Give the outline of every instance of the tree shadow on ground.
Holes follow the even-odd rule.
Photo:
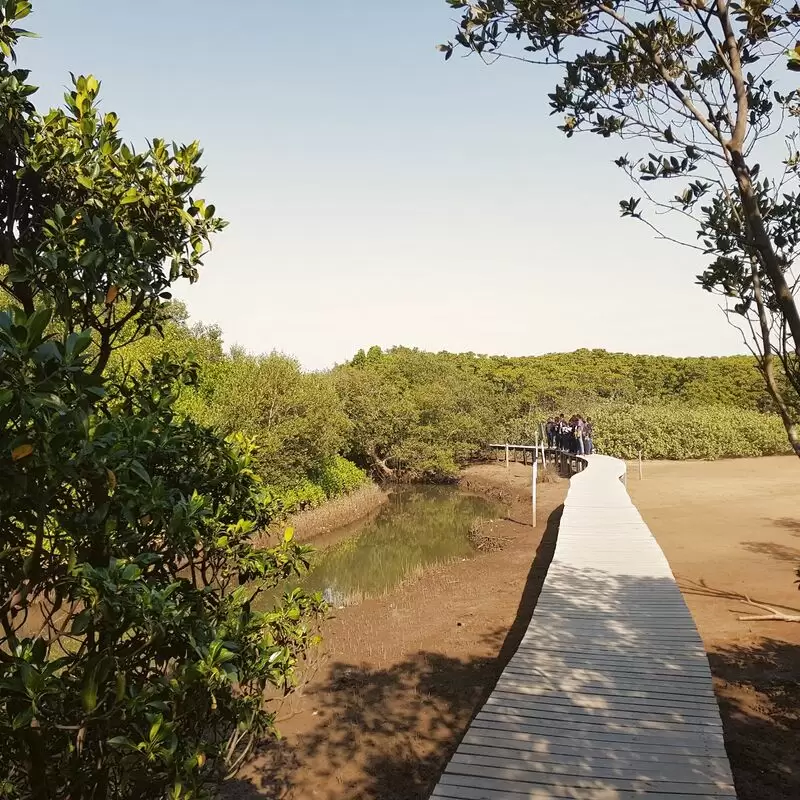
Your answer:
[[[307,693],[307,703],[319,721],[312,731],[267,746],[259,753],[249,781],[236,781],[228,787],[224,796],[238,800],[267,797],[276,800],[298,800],[308,798],[373,798],[377,800],[423,800],[428,797],[475,714],[480,710],[528,627],[555,548],[562,506],[550,515],[526,582],[512,628],[493,631],[483,637],[481,651],[495,652],[499,655],[458,659],[434,652],[420,652],[408,659],[384,669],[374,669],[364,664],[331,663],[326,680]],[[336,781],[336,792],[314,791],[314,782],[330,785],[331,778]]]
[[[800,645],[766,638],[755,644],[716,650],[709,657],[722,717],[727,751],[730,758],[739,800],[789,800],[800,796]]]
[[[771,520],[776,526],[786,529],[795,536],[800,536],[800,519],[788,518],[779,518]]]
[[[784,561],[792,563],[800,563],[800,549],[791,547],[774,542],[764,542],[755,541],[751,542],[741,542],[743,548],[753,553],[768,556],[779,561]]]

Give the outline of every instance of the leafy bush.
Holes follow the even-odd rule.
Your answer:
[[[679,460],[688,459],[712,459],[780,454],[790,452],[782,422],[776,415],[718,405],[691,407],[679,404],[655,404],[651,405],[601,405],[587,411],[593,419],[595,432],[594,441],[598,451],[623,458],[634,458],[641,451],[646,458]]]
[[[377,348],[371,348],[368,354],[354,359],[354,363],[335,369],[332,377],[349,421],[347,453],[355,462],[382,478],[440,479],[455,476],[460,464],[476,453],[482,441],[498,428],[505,414],[503,396],[491,382],[477,373],[469,357],[426,353],[401,347],[384,354]]]
[[[303,373],[297,361],[277,353],[264,356],[251,356],[235,347],[231,354],[220,361],[209,363],[201,373],[197,397],[182,400],[183,408],[196,419],[210,425],[226,435],[241,431],[258,442],[257,469],[267,484],[286,485],[307,476],[334,457],[342,446],[347,423],[338,397],[331,383],[325,376]]]
[[[302,478],[289,487],[267,486],[269,497],[269,506],[271,517],[278,519],[283,519],[289,515],[304,510],[317,507],[327,499],[324,490],[307,478]]]
[[[334,456],[331,460],[313,472],[312,477],[301,477],[288,486],[267,486],[270,513],[273,518],[283,519],[292,514],[322,505],[325,501],[351,492],[368,482],[367,474],[351,462],[340,456]]]
[[[367,474],[352,462],[337,454],[312,474],[313,482],[321,488],[327,498],[332,498],[350,493],[368,482]]]
[[[118,138],[116,115],[97,111],[98,81],[77,76],[65,110],[39,116],[31,104],[26,71],[14,68],[15,20],[30,12],[30,3],[11,0],[0,12],[0,134],[5,152],[0,167],[1,204],[0,249],[6,260],[0,283],[11,305],[0,317],[0,797],[63,800],[70,798],[198,800],[215,796],[214,784],[234,773],[275,721],[265,701],[270,689],[290,692],[298,664],[313,641],[323,605],[318,596],[290,591],[277,608],[257,613],[253,601],[307,566],[308,550],[287,536],[274,548],[256,548],[253,534],[270,523],[269,497],[255,469],[253,446],[243,437],[222,438],[217,432],[175,412],[178,399],[197,379],[197,368],[159,354],[127,377],[110,362],[115,348],[126,347],[158,325],[171,284],[181,277],[195,280],[211,234],[223,226],[211,207],[194,196],[202,177],[199,145],[167,147],[160,139],[136,154]]]

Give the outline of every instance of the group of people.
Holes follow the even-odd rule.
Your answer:
[[[585,418],[580,415],[573,415],[568,421],[563,413],[556,417],[552,417],[546,422],[545,430],[549,447],[581,455],[589,455],[593,453],[593,426],[591,418]]]

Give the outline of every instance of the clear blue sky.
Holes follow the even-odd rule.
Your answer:
[[[546,96],[555,77],[544,69],[509,63],[487,68],[474,59],[443,60],[434,45],[450,37],[453,27],[445,0],[405,0],[403,4],[364,0],[226,3],[207,0],[79,0],[34,0],[34,15],[25,22],[43,38],[24,44],[20,63],[32,68],[40,106],[58,104],[70,72],[94,74],[103,81],[104,107],[120,113],[123,133],[135,142],[156,136],[185,141],[197,138],[204,144],[207,173],[204,195],[231,224],[218,238],[198,284],[177,290],[195,320],[222,325],[227,344],[239,343],[254,351],[279,350],[296,355],[307,368],[321,368],[349,358],[360,346],[402,344],[429,349],[520,355],[592,347],[649,353],[722,355],[743,350],[713,299],[693,284],[702,265],[691,252],[653,239],[644,228],[618,217],[617,201],[631,190],[612,162],[620,147],[590,138],[564,139],[548,114]]]

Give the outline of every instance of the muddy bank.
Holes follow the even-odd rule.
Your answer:
[[[377,511],[388,500],[388,493],[376,484],[370,483],[348,494],[329,501],[317,508],[306,510],[292,516],[278,527],[282,530],[288,527],[294,528],[296,537],[299,541],[311,543],[320,546],[325,546],[326,535],[360,520]]]
[[[492,523],[490,531],[495,547],[469,558],[431,568],[385,594],[336,611],[324,628],[324,644],[307,686],[281,709],[278,724],[284,739],[259,757],[226,796],[240,800],[259,798],[342,800],[424,800],[476,711],[488,695],[527,626],[553,551],[566,480],[539,486],[538,527],[531,527],[530,468],[512,463],[509,475],[501,465],[471,466],[464,474],[461,486],[503,502],[508,511]]]

